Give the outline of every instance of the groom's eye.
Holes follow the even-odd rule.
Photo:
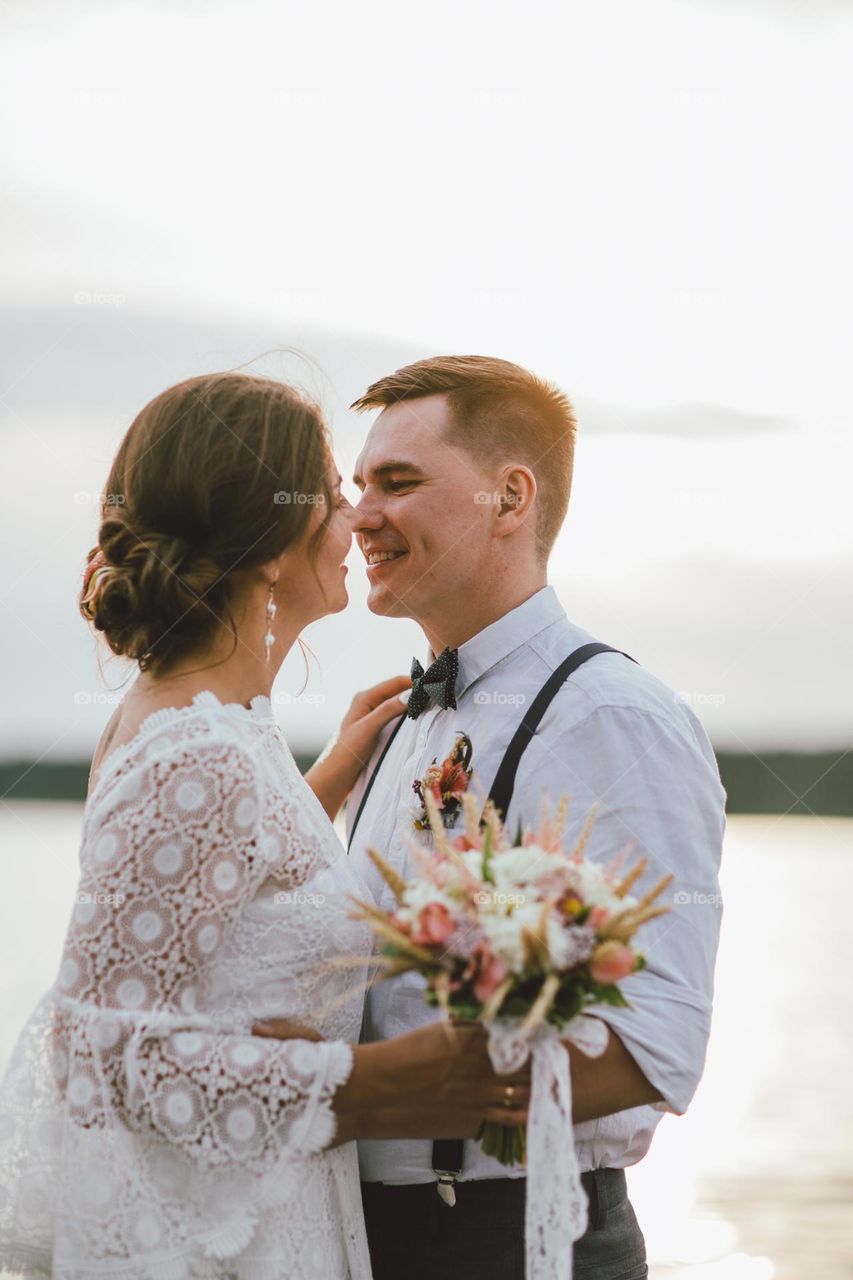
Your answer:
[[[411,479],[406,480],[388,481],[386,486],[393,492],[398,492],[403,489],[416,486],[417,481]]]

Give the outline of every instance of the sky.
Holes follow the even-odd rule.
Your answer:
[[[344,407],[368,382],[411,358],[442,351],[479,352],[511,358],[555,379],[575,401],[581,425],[572,505],[550,576],[570,616],[689,696],[720,748],[848,747],[853,723],[850,381],[853,191],[849,158],[853,17],[840,3],[628,0],[595,3],[432,4],[427,22],[393,4],[11,3],[0,13],[0,270],[0,439],[5,463],[0,531],[0,665],[4,678],[0,755],[76,756],[91,748],[106,717],[92,644],[74,610],[78,575],[97,524],[94,501],[123,430],[148,397],[183,375],[229,365],[283,344],[304,349],[331,420],[345,477],[369,425]],[[354,556],[349,613],[313,625],[306,637],[320,660],[307,689],[323,702],[297,703],[302,660],[289,661],[277,682],[282,720],[297,747],[318,745],[359,687],[407,667],[424,645],[415,624],[373,619]]]

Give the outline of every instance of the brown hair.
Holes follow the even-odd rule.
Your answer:
[[[445,394],[451,411],[454,438],[471,454],[523,462],[534,472],[538,487],[536,537],[537,555],[543,563],[547,560],[566,514],[571,488],[577,423],[571,402],[557,386],[512,363],[495,357],[469,356],[439,356],[417,361],[374,383],[351,407],[361,412],[435,394]]]
[[[334,509],[328,471],[331,454],[328,433],[319,407],[292,387],[259,375],[228,372],[191,378],[164,391],[143,408],[124,435],[111,469],[102,506],[98,545],[90,551],[80,603],[81,614],[104,634],[112,652],[138,660],[140,667],[162,675],[178,656],[202,650],[220,623],[227,625],[238,642],[231,610],[234,573],[255,568],[275,558],[304,535],[317,505],[324,505],[322,519],[309,541],[308,553],[313,561]]]

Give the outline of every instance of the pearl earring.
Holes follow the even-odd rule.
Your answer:
[[[265,647],[266,661],[269,665],[271,650],[275,638],[272,631],[272,625],[277,611],[277,607],[274,601],[273,595],[275,583],[271,583],[269,589],[269,597],[266,606],[266,632],[263,638],[263,642]]]

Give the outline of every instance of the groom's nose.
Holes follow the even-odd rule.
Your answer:
[[[353,531],[357,534],[378,529],[384,522],[384,514],[370,503],[365,493],[354,509]]]

